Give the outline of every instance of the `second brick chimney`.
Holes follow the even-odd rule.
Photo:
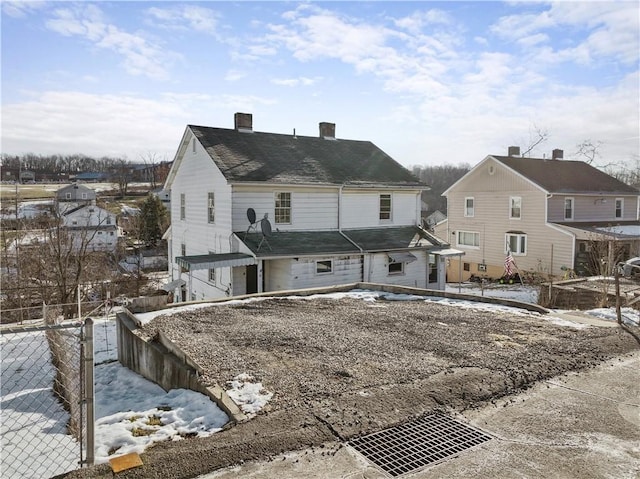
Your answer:
[[[234,124],[235,130],[240,131],[252,131],[252,114],[248,113],[241,113],[237,112],[234,116]]]
[[[321,122],[320,121],[319,126],[320,138],[331,139],[335,139],[335,123]]]

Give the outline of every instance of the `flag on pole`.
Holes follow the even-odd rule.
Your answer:
[[[505,272],[505,276],[508,277],[512,276],[513,272],[512,267],[512,265],[515,266],[515,262],[511,253],[510,247],[509,249],[508,247],[507,253],[508,253],[504,263]]]

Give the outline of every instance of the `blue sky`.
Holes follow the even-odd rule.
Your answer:
[[[640,8],[637,2],[270,2],[165,1],[155,2],[18,2],[2,1],[2,153],[82,153],[94,156],[120,156],[135,162],[146,156],[172,160],[187,123],[232,128],[234,112],[253,113],[254,130],[317,136],[319,122],[336,122],[336,137],[372,141],[405,166],[476,163],[489,154],[505,154],[509,145],[527,146],[538,128],[549,132],[549,140],[533,153],[537,156],[549,155],[553,148],[565,149],[565,158],[576,158],[577,145],[583,141],[601,142],[599,163],[640,163],[640,76]]]

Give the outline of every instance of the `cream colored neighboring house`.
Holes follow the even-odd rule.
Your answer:
[[[595,273],[593,245],[604,246],[610,250],[608,261],[611,266],[617,261],[640,255],[640,223],[638,219],[638,191],[584,162],[563,160],[562,150],[554,150],[551,159],[520,158],[518,147],[509,147],[509,156],[489,155],[446,191],[448,218],[435,226],[435,234],[466,253],[461,264],[455,259],[448,260],[447,281],[468,280],[472,275],[499,278],[505,274],[505,261],[509,248],[519,270],[564,277],[567,271],[572,270],[579,274]]]

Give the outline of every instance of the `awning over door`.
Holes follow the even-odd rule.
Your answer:
[[[176,279],[162,286],[161,289],[167,292],[169,292],[176,289],[177,288],[186,284],[185,280],[181,279]]]
[[[452,248],[447,248],[449,249],[446,249],[430,251],[430,254],[442,256],[442,257],[459,256],[465,255],[465,252],[463,251]]]
[[[175,258],[177,264],[188,271],[190,271],[228,267],[237,267],[257,264],[256,257],[242,253],[222,253],[220,254],[199,255],[189,256],[180,256]]]
[[[416,256],[409,252],[394,252],[392,253],[388,253],[388,256],[392,262],[399,263],[410,263],[417,260]]]

